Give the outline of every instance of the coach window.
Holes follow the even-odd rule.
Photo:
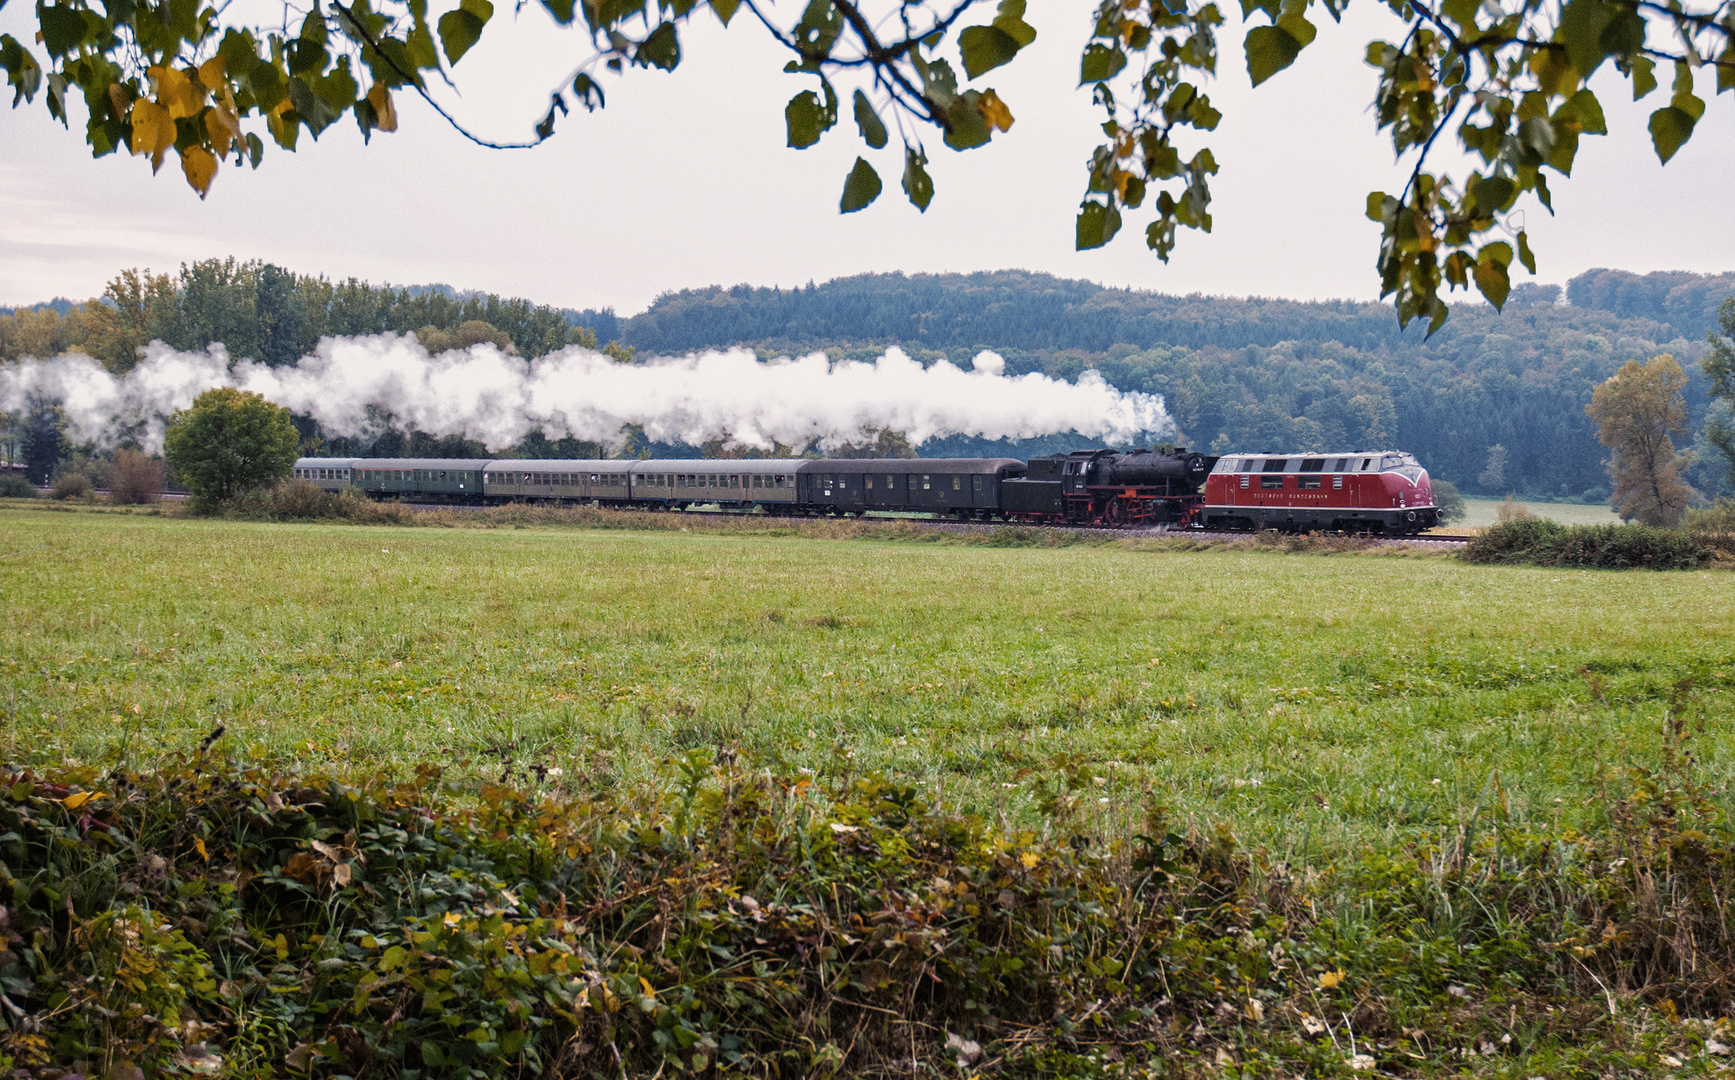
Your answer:
[[[1268,473],[1280,473],[1284,472],[1287,466],[1287,459],[1275,458],[1265,460],[1262,472]]]
[[[1371,466],[1372,462],[1372,458],[1363,458],[1360,467],[1362,471],[1367,471]]]
[[[1284,477],[1280,474],[1274,475],[1262,475],[1260,486],[1262,490],[1282,490],[1284,486]]]
[[[983,479],[980,475],[971,477],[972,492],[977,495],[981,494],[983,490]]]
[[[922,486],[922,490],[926,491],[931,489],[930,474],[922,474],[921,480]]]
[[[1322,484],[1322,479],[1320,475],[1316,473],[1314,474],[1305,474],[1298,477],[1298,489],[1303,490],[1317,490],[1321,488]]]
[[[1323,472],[1325,469],[1325,459],[1321,458],[1308,458],[1303,460],[1300,467],[1300,471],[1304,473],[1313,472]]]
[[[953,476],[951,479],[952,483],[951,486],[953,491],[960,491],[962,488],[962,478],[958,476]]]

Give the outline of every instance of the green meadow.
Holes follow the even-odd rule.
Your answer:
[[[1475,567],[1444,556],[1147,549],[1117,543],[1048,548],[668,530],[363,528],[23,510],[0,515],[0,713],[5,756],[14,762],[125,761],[137,767],[196,745],[220,724],[229,753],[368,769],[436,762],[465,773],[556,789],[647,784],[669,757],[704,748],[815,770],[887,771],[920,783],[940,800],[1013,823],[1031,818],[1042,787],[1066,767],[1089,764],[1097,791],[1086,807],[1106,832],[1123,832],[1153,797],[1190,822],[1222,822],[1287,858],[1318,857],[1432,831],[1495,799],[1520,820],[1555,823],[1585,812],[1598,766],[1653,760],[1666,711],[1697,719],[1699,761],[1728,775],[1735,578],[1726,573],[1623,573]]]

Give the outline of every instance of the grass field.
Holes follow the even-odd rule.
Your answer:
[[[1528,502],[1523,504],[1529,511],[1538,517],[1568,525],[1606,525],[1619,524],[1620,520],[1605,504],[1590,505],[1569,503]],[[1456,528],[1485,528],[1498,522],[1498,510],[1502,500],[1474,498],[1465,498],[1466,517],[1452,525]]]
[[[1319,856],[1447,825],[1480,800],[1507,799],[1516,818],[1553,821],[1582,811],[1596,764],[1651,756],[1666,707],[1721,721],[1735,688],[1735,578],[1723,573],[1621,573],[1472,567],[1446,557],[1135,551],[1116,546],[1022,549],[673,532],[358,528],[19,511],[0,515],[4,753],[13,761],[146,759],[193,745],[220,723],[232,749],[366,765],[432,760],[558,784],[641,784],[664,757],[692,747],[734,746],[817,770],[897,770],[972,808],[1018,820],[1064,754],[1096,765],[1103,827],[1119,830],[1148,789],[1183,815],[1227,821],[1282,854]],[[1728,773],[1732,746],[1718,722],[1697,747],[1707,766]]]

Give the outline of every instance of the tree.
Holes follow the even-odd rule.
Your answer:
[[[63,433],[64,419],[59,407],[44,397],[32,394],[26,401],[23,424],[23,461],[26,475],[30,482],[39,486],[48,484],[55,469],[66,455],[65,439]]]
[[[297,289],[295,275],[268,263],[259,270],[254,305],[258,328],[260,359],[272,366],[295,364],[303,354],[303,341],[307,319],[304,300]]]
[[[1676,452],[1671,437],[1685,435],[1690,431],[1683,393],[1687,379],[1679,363],[1666,352],[1647,362],[1629,361],[1596,389],[1586,412],[1598,425],[1598,439],[1614,453],[1607,466],[1614,486],[1610,505],[1625,520],[1651,525],[1673,525],[1679,521],[1695,491],[1680,478],[1679,472],[1688,460]]]
[[[426,91],[431,76],[444,81],[481,36],[496,10],[491,0],[464,0],[436,15],[420,0],[362,0],[312,7],[292,34],[289,4],[277,28],[248,26],[189,0],[146,0],[95,7],[87,0],[59,0],[36,7],[45,60],[11,36],[0,36],[0,62],[20,102],[42,91],[50,114],[68,124],[72,98],[85,101],[85,137],[98,157],[126,147],[159,168],[172,149],[188,182],[205,197],[223,159],[259,167],[266,151],[259,124],[280,148],[294,151],[303,128],[314,139],[348,112],[366,137],[398,127],[394,92],[416,92],[465,136],[486,147],[524,149],[549,138],[572,107],[603,108],[604,82],[633,68],[672,70],[682,61],[681,32],[695,12],[707,9],[727,27],[743,10],[793,56],[783,70],[814,80],[784,107],[788,146],[805,149],[838,124],[845,96],[866,152],[891,154],[910,202],[925,211],[934,191],[924,131],[957,151],[980,147],[1015,123],[1010,106],[980,80],[1037,38],[1023,0],[990,0],[808,1],[798,22],[780,21],[758,0],[541,0],[562,25],[582,18],[597,49],[552,95],[532,140],[500,144],[460,127]],[[1696,93],[1701,75],[1712,74],[1716,92],[1735,88],[1735,16],[1726,0],[1387,0],[1401,33],[1369,45],[1366,58],[1379,72],[1372,112],[1412,171],[1400,193],[1370,192],[1366,212],[1383,226],[1377,268],[1402,324],[1421,316],[1435,332],[1449,314],[1439,291],[1474,287],[1498,308],[1507,300],[1513,260],[1536,272],[1527,234],[1509,215],[1523,199],[1552,210],[1547,172],[1570,176],[1581,137],[1606,133],[1601,105],[1587,83],[1609,61],[1630,82],[1636,100],[1657,91],[1660,62],[1672,91],[1648,123],[1655,154],[1666,164],[1690,138],[1707,105]],[[1181,227],[1210,231],[1210,180],[1219,166],[1198,137],[1215,129],[1222,116],[1199,86],[1217,69],[1223,12],[1215,0],[1101,0],[1080,60],[1080,79],[1104,110],[1103,140],[1089,160],[1075,231],[1079,250],[1107,244],[1122,228],[1123,211],[1146,210],[1145,244],[1166,261]],[[1242,0],[1244,65],[1255,86],[1293,64],[1319,31],[1309,16],[1339,18],[1348,0]],[[843,183],[839,211],[856,212],[875,202],[885,186],[870,161],[858,156]],[[1458,178],[1428,171],[1429,156],[1448,129],[1478,164]],[[887,114],[903,145],[891,151]]]
[[[247,490],[289,476],[299,453],[300,437],[289,412],[258,395],[231,388],[215,388],[198,395],[190,408],[178,411],[171,419],[163,441],[168,466],[196,498],[209,503],[223,502]]]
[[[1504,485],[1508,454],[1507,450],[1503,445],[1495,444],[1489,448],[1486,464],[1478,477],[1478,484],[1487,489],[1498,489]]]
[[[1714,403],[1706,418],[1705,438],[1727,462],[1729,482],[1735,483],[1735,296],[1723,300],[1718,311],[1718,319],[1723,336],[1708,330],[1707,336],[1712,348],[1699,362],[1701,370],[1710,381],[1709,394]]]

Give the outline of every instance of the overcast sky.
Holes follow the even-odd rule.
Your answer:
[[[1072,223],[1101,114],[1074,85],[1090,4],[1034,4],[1030,18],[1041,36],[1013,63],[973,85],[995,87],[1017,118],[1012,130],[981,149],[957,154],[924,132],[938,193],[924,216],[902,198],[898,137],[881,152],[866,150],[847,114],[816,148],[786,149],[782,105],[813,80],[781,73],[784,58],[745,14],[725,33],[707,13],[695,17],[676,74],[640,71],[607,83],[608,108],[564,119],[554,140],[533,151],[488,151],[467,143],[417,99],[399,95],[400,131],[365,147],[349,116],[291,155],[270,143],[258,172],[225,165],[203,204],[170,161],[154,179],[144,158],[92,158],[79,135],[81,103],[68,133],[37,103],[0,113],[0,304],[92,296],[124,266],[171,270],[184,261],[226,255],[267,260],[299,272],[403,284],[441,282],[565,306],[640,311],[662,291],[716,284],[795,285],[869,271],[941,272],[1022,268],[1161,292],[1374,299],[1377,227],[1362,215],[1369,189],[1399,190],[1403,179],[1368,111],[1376,74],[1360,61],[1369,39],[1401,33],[1383,5],[1360,0],[1342,26],[1327,25],[1297,66],[1252,91],[1240,59],[1238,24],[1224,27],[1225,66],[1208,90],[1225,119],[1209,140],[1222,169],[1215,182],[1214,234],[1186,232],[1167,266],[1143,248],[1143,218],[1134,214],[1108,249],[1074,252]],[[1590,267],[1719,271],[1735,267],[1735,206],[1729,180],[1735,121],[1728,99],[1714,100],[1694,139],[1665,170],[1650,151],[1645,118],[1666,100],[1666,87],[1637,105],[1607,67],[1597,79],[1612,134],[1583,141],[1574,180],[1551,177],[1558,219],[1531,204],[1525,212],[1542,282],[1560,283]],[[527,137],[565,74],[592,49],[582,33],[557,28],[533,2],[513,22],[508,4],[456,71],[462,99],[442,87],[442,100],[476,131],[501,141]],[[887,189],[864,213],[837,215],[843,179],[858,152],[877,165]],[[0,28],[28,41],[34,34],[32,7],[16,2],[0,12]],[[775,8],[793,20],[801,0],[784,0]]]

